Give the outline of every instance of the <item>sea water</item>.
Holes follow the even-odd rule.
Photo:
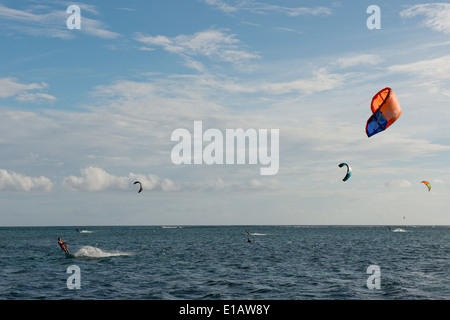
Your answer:
[[[0,299],[12,300],[35,299],[55,300],[66,299],[88,299],[207,300],[318,300],[379,300],[450,299],[450,226],[391,226],[391,232],[388,226],[135,226],[75,226],[71,227],[0,227]],[[69,288],[68,279],[75,276],[69,271],[71,266],[77,266],[79,289]],[[68,247],[74,258],[68,259],[58,245],[58,236],[69,243]],[[380,271],[376,274],[372,273],[373,265]]]

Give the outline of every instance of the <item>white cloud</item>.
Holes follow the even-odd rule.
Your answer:
[[[317,6],[312,8],[304,7],[296,7],[292,8],[273,5],[258,4],[254,9],[250,9],[251,11],[258,12],[266,13],[271,12],[276,12],[284,14],[291,17],[296,17],[302,15],[311,15],[315,16],[317,15],[326,16],[331,15],[332,11],[329,8]]]
[[[39,90],[47,88],[49,86],[45,83],[35,83],[25,84],[18,82],[18,80],[14,78],[0,78],[0,98],[4,98],[13,97],[20,101],[45,101],[52,102],[57,101],[55,97],[45,93],[39,92],[28,92],[30,91]]]
[[[136,174],[130,173],[128,178],[134,181],[133,182],[137,180],[141,182],[145,190],[155,190],[167,192],[170,191],[177,191],[181,189],[180,185],[169,179],[165,178],[161,178],[156,175],[151,174],[149,175]]]
[[[275,29],[280,31],[284,31],[293,33],[298,34],[302,34],[304,33],[297,30],[291,28],[283,27],[276,27]]]
[[[196,190],[203,191],[247,191],[270,190],[278,189],[281,183],[276,179],[251,179],[247,181],[239,182],[225,182],[222,178],[210,179],[203,181],[178,183],[166,178],[161,178],[156,175],[152,174],[147,175],[130,173],[128,176],[116,176],[107,172],[102,168],[90,166],[80,170],[80,176],[69,176],[64,178],[62,182],[62,186],[69,191],[95,192],[108,191],[127,191],[138,190],[138,186],[134,186],[134,182],[138,180],[142,184],[144,191],[161,191],[166,192],[179,191],[183,190],[188,191]]]
[[[239,9],[238,8],[230,5],[221,0],[204,0],[205,3],[209,5],[213,6],[217,8],[221,11],[227,13],[235,12]]]
[[[203,186],[205,191],[223,191],[225,190],[227,186],[225,182],[221,177],[214,179],[208,179],[208,180],[204,182],[204,186]]]
[[[197,88],[210,88],[216,95],[222,92],[225,94],[232,93],[236,95],[241,94],[258,94],[262,100],[264,96],[275,95],[280,95],[292,93],[295,94],[311,94],[334,89],[342,85],[347,80],[349,75],[329,72],[326,68],[313,68],[314,70],[310,72],[305,71],[302,77],[295,76],[293,80],[285,81],[269,81],[265,78],[248,81],[240,81],[236,79],[231,79],[223,76],[211,74],[204,74],[196,76],[189,76],[190,81],[189,85],[192,91],[196,93]],[[199,64],[198,68],[203,67]]]
[[[206,57],[214,61],[226,62],[243,67],[255,60],[259,58],[259,55],[247,51],[242,43],[237,39],[235,34],[231,34],[224,30],[218,30],[208,29],[210,30],[201,31],[191,35],[181,35],[170,38],[162,35],[154,36],[146,36],[140,33],[136,34],[136,40],[143,43],[148,46],[159,46],[167,51],[184,57],[189,58],[188,63],[192,65],[192,57]]]
[[[231,187],[232,189],[237,191],[262,190],[273,190],[278,189],[280,188],[280,184],[279,180],[275,179],[251,179],[249,180],[244,182],[238,183],[233,184]]]
[[[131,8],[122,7],[120,8],[115,8],[118,10],[128,11],[132,12],[137,11],[135,9]]]
[[[245,11],[250,12],[255,14],[259,14],[263,15],[273,13],[279,13],[284,14],[291,17],[296,17],[300,15],[317,15],[328,16],[333,12],[328,8],[319,6],[313,7],[289,7],[281,6],[259,2],[256,2],[251,0],[234,2],[234,5],[228,4],[227,1],[221,0],[203,0],[206,4],[214,7],[223,12],[228,14],[233,13],[240,11]]]
[[[5,191],[21,191],[25,192],[34,191],[43,192],[47,192],[51,191],[52,187],[52,182],[47,178],[43,176],[37,177],[31,177],[27,176],[14,172],[9,172],[0,168],[0,190]]]
[[[337,65],[342,68],[346,68],[355,66],[360,65],[375,65],[381,62],[383,62],[382,61],[381,57],[375,54],[359,54],[361,55],[356,55],[338,58],[333,64]]]
[[[138,47],[138,50],[143,51],[153,51],[156,49],[147,47],[144,46],[140,46],[142,47]]]
[[[113,39],[117,38],[121,34],[108,30],[107,31],[107,26],[102,22],[97,20],[88,18],[86,17],[82,17],[82,22],[81,28],[82,32],[85,32],[90,35],[101,38],[106,39]]]
[[[112,175],[101,168],[91,166],[80,170],[81,176],[74,176],[72,175],[64,178],[62,184],[64,188],[70,191],[82,191],[86,192],[107,191],[116,191],[131,190],[135,181],[138,180],[142,183],[144,190],[150,190],[173,191],[180,189],[171,179],[162,179],[155,175],[142,175],[130,173],[128,177]]]
[[[129,179],[125,177],[117,177],[112,175],[108,173],[102,169],[93,167],[88,167],[80,170],[81,174],[81,177],[74,176],[72,175],[63,179],[62,186],[71,191],[92,191],[115,190],[124,190],[129,187]]]
[[[271,93],[277,94],[281,94],[293,92],[302,92],[307,94],[311,94],[317,92],[333,89],[342,84],[345,77],[341,75],[328,73],[326,69],[322,68],[315,71],[312,78],[302,79],[297,79],[292,81],[273,83],[266,83],[261,85],[262,91],[267,91]]]
[[[28,84],[23,84],[19,83],[16,79],[12,78],[0,78],[0,98],[4,98],[13,96],[18,94],[23,91],[30,90],[41,89],[46,87],[47,85],[42,83],[40,84],[36,83]]]
[[[415,5],[399,13],[401,17],[409,18],[421,15],[425,16],[424,22],[423,22],[425,26],[434,30],[445,33],[450,33],[450,4],[446,3],[433,3],[429,4],[421,4]]]
[[[450,55],[446,55],[438,58],[423,60],[411,63],[395,65],[388,67],[388,71],[393,72],[401,72],[415,74],[425,77],[430,77],[434,79],[446,79],[450,78]]]
[[[423,89],[424,92],[442,96],[439,98],[447,99],[449,92],[448,90],[450,77],[450,55],[446,55],[437,58],[422,60],[410,63],[393,65],[387,68],[391,75],[401,73],[414,75],[414,77],[408,77],[408,79],[414,82]]]
[[[17,100],[23,102],[55,102],[57,99],[55,97],[48,94],[42,93],[22,93],[17,96]]]
[[[407,180],[403,179],[399,179],[397,180],[392,180],[385,183],[385,186],[388,187],[398,188],[409,187],[411,186],[411,183]]]
[[[246,181],[236,182],[226,182],[221,177],[214,179],[209,179],[196,184],[197,188],[204,191],[235,191],[239,192],[246,191],[254,191],[275,190],[280,188],[280,184],[279,180],[275,179],[251,179]]]

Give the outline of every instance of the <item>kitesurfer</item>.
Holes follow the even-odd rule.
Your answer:
[[[62,238],[58,238],[58,243],[63,251],[66,253],[67,253],[71,254],[70,253],[67,247],[68,242],[64,242],[60,239]]]
[[[248,237],[248,241],[249,243],[252,242]]]

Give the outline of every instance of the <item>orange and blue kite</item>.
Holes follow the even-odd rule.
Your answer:
[[[366,126],[366,133],[368,137],[369,137],[385,130],[397,120],[400,116],[402,112],[398,101],[396,96],[394,92],[391,88],[387,87],[378,92],[372,99],[371,108],[373,114],[368,120]]]

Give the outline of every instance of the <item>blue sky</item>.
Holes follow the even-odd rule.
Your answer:
[[[96,225],[129,224],[147,225],[226,224],[248,225],[259,224],[450,225],[449,201],[450,197],[450,128],[450,4],[418,1],[229,1],[221,0],[145,1],[4,1],[0,2],[0,149],[0,225]],[[202,121],[204,129],[214,128],[224,132],[229,128],[279,129],[279,170],[276,175],[260,176],[260,165],[175,165],[169,156],[176,143],[170,140],[172,132],[181,127],[193,132],[194,121]],[[369,138],[364,133],[372,96],[385,87],[393,87],[402,108],[402,116],[386,131]],[[81,12],[81,29],[69,30],[66,25],[68,5],[79,5]],[[380,7],[381,29],[368,29],[366,22],[371,15],[365,11],[371,4]],[[337,166],[342,162],[348,162],[354,171],[351,179],[343,183],[344,171]],[[138,195],[134,180],[143,181],[144,191]],[[421,180],[429,180],[433,188],[428,192]]]

